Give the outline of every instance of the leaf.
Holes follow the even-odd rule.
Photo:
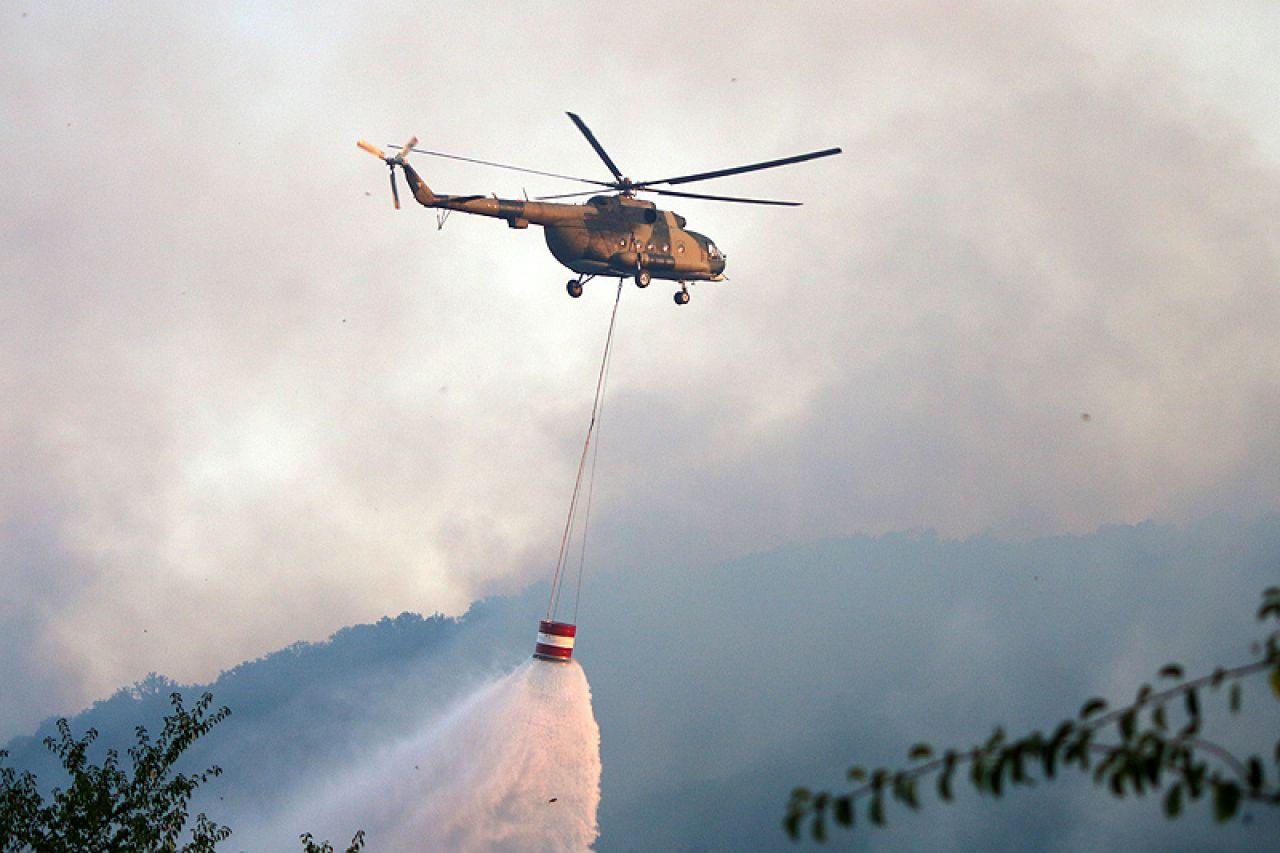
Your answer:
[[[813,817],[810,830],[812,838],[819,843],[825,842],[827,833],[826,828],[826,812],[829,796],[825,791],[813,797],[811,809],[813,813]]]
[[[852,798],[848,796],[843,796],[836,798],[833,802],[833,812],[834,820],[842,826],[850,827],[854,826],[855,814],[853,807]]]
[[[980,753],[973,757],[970,768],[970,776],[971,782],[976,790],[981,794],[987,790],[987,775],[985,767],[985,756]],[[1280,745],[1276,748],[1280,751]]]
[[[1234,817],[1239,808],[1241,800],[1241,792],[1238,786],[1231,782],[1218,782],[1214,784],[1213,797],[1213,807],[1215,820],[1219,822],[1225,822]]]
[[[903,785],[902,799],[911,809],[915,810],[919,808],[919,804],[917,792],[917,780],[913,777],[906,780]]]
[[[1014,747],[1010,755],[1011,767],[1011,779],[1016,784],[1023,784],[1028,781],[1024,769],[1024,750],[1022,744]]]
[[[900,800],[904,800],[904,796],[905,785],[907,778],[904,772],[897,772],[893,777],[891,787],[891,791],[894,798]]]
[[[920,760],[932,757],[934,753],[932,748],[929,744],[921,742],[912,746],[909,752],[909,760]]]
[[[1137,796],[1142,797],[1145,793],[1145,780],[1144,769],[1142,765],[1135,756],[1131,755],[1126,762],[1122,772],[1130,778],[1134,790]]]
[[[1163,732],[1167,728],[1165,707],[1162,703],[1154,708],[1151,715],[1153,725]]]
[[[1204,780],[1207,770],[1206,765],[1202,762],[1194,762],[1191,758],[1187,752],[1182,772],[1192,799],[1198,799],[1203,793]]]
[[[1063,746],[1074,729],[1074,724],[1070,721],[1064,721],[1057,729],[1047,745],[1042,746],[1041,757],[1046,777],[1050,779],[1054,778],[1059,754],[1063,750]]]
[[[1261,762],[1256,756],[1250,756],[1248,764],[1248,770],[1247,779],[1250,789],[1255,792],[1259,791],[1262,788],[1264,779],[1263,770]]]
[[[1095,697],[1086,702],[1082,707],[1079,715],[1081,719],[1086,719],[1095,714],[1104,710],[1107,706],[1106,700],[1099,697]]]
[[[1166,816],[1171,819],[1176,818],[1182,810],[1182,797],[1183,789],[1181,785],[1175,784],[1170,787],[1164,799],[1163,805]]]
[[[791,811],[787,814],[783,821],[784,830],[791,839],[796,840],[799,836],[799,823],[803,816],[802,812]]]
[[[1142,764],[1142,771],[1147,782],[1154,788],[1158,788],[1160,783],[1162,766],[1160,756],[1160,752],[1157,751],[1147,755]]]
[[[1200,716],[1200,707],[1197,690],[1191,689],[1184,694],[1187,714],[1191,717],[1193,721],[1197,721]]]
[[[798,839],[800,832],[800,822],[809,813],[809,805],[812,795],[808,788],[794,788],[791,794],[791,798],[788,804],[788,811],[783,822],[784,829],[792,839]]]
[[[1082,770],[1087,770],[1089,766],[1088,738],[1083,734],[1070,743],[1066,750],[1064,758],[1065,763],[1078,763]]]
[[[1269,679],[1269,683],[1273,692],[1277,698],[1280,698],[1280,667],[1276,667],[1270,672]]]
[[[864,781],[867,777],[867,771],[861,766],[856,765],[851,767],[850,767],[847,773],[847,778],[852,781]]]
[[[1233,683],[1229,691],[1229,708],[1233,714],[1240,712],[1241,702],[1241,685],[1238,683]]]
[[[1052,780],[1056,774],[1057,755],[1058,747],[1052,741],[1043,747],[1040,754],[1044,773],[1046,778]]]
[[[1112,766],[1118,762],[1120,754],[1119,748],[1114,748],[1109,751],[1101,762],[1095,768],[1093,777],[1095,784],[1101,784],[1103,780],[1111,770]]]
[[[1160,677],[1174,679],[1181,679],[1184,675],[1184,669],[1180,664],[1174,663],[1169,663],[1160,669],[1158,673]]]
[[[1136,729],[1136,710],[1130,709],[1121,715],[1119,719],[1119,728],[1125,741],[1129,741],[1133,739]]]
[[[938,778],[938,794],[941,799],[948,802],[953,799],[952,780],[956,763],[957,755],[954,751],[948,751],[945,757],[943,768]]]
[[[873,824],[877,826],[883,826],[885,822],[884,813],[883,794],[881,790],[877,789],[873,795],[871,804],[869,810],[869,817]]]

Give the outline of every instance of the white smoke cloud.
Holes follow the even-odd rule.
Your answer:
[[[1239,5],[1232,19],[1191,9],[948,3],[757,5],[654,2],[640,43],[625,17],[582,5],[413,9],[375,2],[361,6],[15,6],[0,27],[0,165],[11,184],[0,200],[0,525],[1,673],[27,686],[0,698],[0,733],[13,734],[155,671],[192,682],[271,649],[405,609],[459,613],[475,598],[544,577],[555,551],[613,284],[571,302],[538,234],[455,215],[441,234],[427,210],[391,211],[384,169],[353,146],[359,136],[396,143],[415,131],[434,148],[587,176],[602,168],[559,110],[580,111],[618,162],[640,180],[842,144],[842,157],[725,181],[723,192],[802,199],[806,207],[785,211],[685,202],[673,206],[730,253],[729,285],[697,288],[686,311],[657,288],[624,294],[591,549],[616,566],[733,556],[785,542],[922,526],[952,534],[1080,532],[1111,521],[1170,520],[1280,508],[1280,304],[1275,110],[1274,4]],[[539,194],[559,190],[506,173],[422,158],[423,174],[441,191]]]

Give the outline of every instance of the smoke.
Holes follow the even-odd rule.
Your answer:
[[[268,828],[237,834],[237,843],[275,850],[291,844],[303,830],[344,844],[357,829],[364,829],[370,849],[529,850],[563,851],[587,849],[598,835],[597,813],[600,797],[600,737],[585,673],[577,663],[555,664],[530,661],[508,674],[484,684],[425,723],[416,734],[370,758],[363,766],[338,768],[317,789],[297,795],[285,813],[263,822]]]

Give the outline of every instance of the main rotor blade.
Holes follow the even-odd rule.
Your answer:
[[[590,195],[596,195],[600,193],[600,190],[590,190],[570,193],[542,196],[537,196],[536,200],[540,201],[558,199],[580,197]]]
[[[566,112],[569,117],[586,138],[617,180],[623,180],[623,175],[591,131],[579,116],[572,112]]]
[[[570,176],[490,161],[456,155],[414,147],[404,148],[400,146],[391,145],[389,147],[401,150],[410,150],[417,153],[515,171],[603,186],[612,187],[611,183],[596,180]]]
[[[800,202],[724,196],[648,188],[642,188],[638,191],[668,196],[707,200],[756,204],[785,206],[801,206]],[[589,191],[536,197],[538,201],[579,197],[598,194],[598,189]]]
[[[358,140],[356,144],[360,148],[365,151],[382,160],[386,159],[385,155],[380,149],[364,140]]]
[[[659,195],[708,200],[780,206],[799,206],[803,203],[791,201],[769,200],[753,198],[722,196],[649,188],[641,188],[640,191],[654,193]]]
[[[394,206],[396,210],[400,210],[400,203],[397,186],[396,175],[394,167],[390,171],[390,180],[393,197]]]
[[[632,186],[636,188],[648,187],[657,184],[673,185],[705,180],[736,174],[778,167],[842,153],[841,148],[831,148],[799,155],[747,165],[664,179],[636,182]]]

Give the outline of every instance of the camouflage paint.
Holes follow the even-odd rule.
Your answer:
[[[576,274],[631,276],[644,269],[654,278],[680,281],[723,280],[724,255],[711,253],[709,238],[684,229],[684,218],[672,212],[658,209],[654,203],[623,195],[597,195],[584,204],[572,204],[504,199],[488,196],[435,194],[410,165],[401,165],[417,200],[425,207],[450,210],[505,220],[511,228],[524,229],[531,224],[543,226],[547,245],[555,259]]]

